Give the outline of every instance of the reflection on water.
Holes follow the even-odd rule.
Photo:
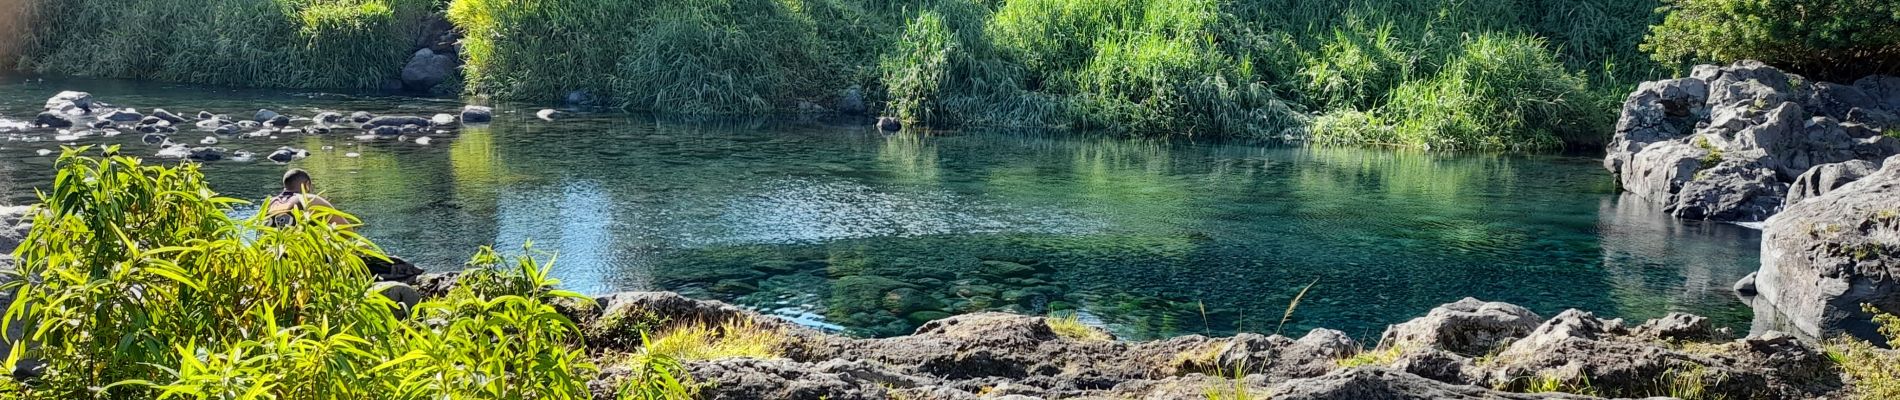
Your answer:
[[[581,291],[666,290],[735,302],[809,323],[870,335],[901,334],[930,319],[983,309],[1046,313],[1078,309],[1131,338],[1196,333],[1299,331],[1324,325],[1367,339],[1389,325],[1466,296],[1519,303],[1548,316],[1570,306],[1628,318],[1652,318],[1670,311],[1694,311],[1739,328],[1751,315],[1725,288],[1756,265],[1758,233],[1734,226],[1677,223],[1645,202],[1617,198],[1609,176],[1591,159],[1547,156],[1445,155],[1347,148],[1289,148],[978,131],[885,135],[863,127],[766,120],[696,122],[582,113],[554,123],[534,120],[531,109],[501,108],[495,124],[438,138],[430,144],[352,141],[347,135],[227,140],[229,146],[260,152],[286,145],[311,149],[313,156],[287,167],[266,163],[216,163],[206,167],[219,191],[238,198],[260,198],[272,192],[284,167],[310,169],[327,196],[370,223],[363,231],[391,252],[438,271],[456,268],[481,244],[510,250],[532,239],[536,249],[559,255],[555,276]],[[426,114],[455,110],[459,102],[229,90],[102,82],[69,82],[64,85],[0,85],[0,117],[28,115],[57,90],[76,87],[118,104],[195,114],[198,109],[242,115],[261,107],[308,116],[320,110]],[[0,192],[12,203],[32,201],[32,188],[48,184],[51,159],[33,153],[49,143],[0,144]],[[1280,319],[1294,295],[1311,282],[1314,286],[1284,328]],[[128,144],[134,154],[155,150]]]

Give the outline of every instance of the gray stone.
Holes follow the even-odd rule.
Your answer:
[[[1873,162],[1861,160],[1850,161],[1817,166],[1798,177],[1790,187],[1786,202],[1790,204],[1797,203],[1805,199],[1820,196],[1849,183],[1871,174],[1879,169],[1879,165]]]
[[[861,114],[867,111],[862,87],[854,85],[844,90],[841,94],[835,107],[838,112],[848,114]]]
[[[320,124],[336,124],[340,123],[344,120],[344,116],[335,112],[321,112],[312,117],[312,120]]]
[[[1459,385],[1436,381],[1400,371],[1376,367],[1361,367],[1342,370],[1320,377],[1291,380],[1277,386],[1271,391],[1274,400],[1517,400],[1540,399],[1590,399],[1590,397],[1558,393],[1543,393],[1529,394],[1502,392],[1473,386]]]
[[[1777,181],[1774,171],[1764,168],[1753,162],[1741,160],[1727,160],[1712,168],[1697,172],[1691,181],[1684,183],[1677,196],[1677,202],[1664,210],[1681,219],[1733,222],[1758,222],[1766,219],[1781,208],[1789,185]]]
[[[74,121],[68,115],[49,111],[40,113],[36,117],[34,123],[36,125],[52,128],[66,128],[76,125]]]
[[[131,110],[115,110],[107,114],[99,117],[102,120],[124,123],[138,122],[145,117],[143,115]]]
[[[416,51],[401,72],[402,83],[405,88],[418,91],[426,91],[449,79],[459,66],[457,58],[450,55],[437,54],[431,49],[425,48]]]
[[[492,120],[493,111],[491,107],[472,105],[466,105],[462,111],[460,116],[463,123],[486,123]]]
[[[903,124],[895,118],[889,117],[879,117],[876,123],[876,127],[880,130],[887,132],[896,132],[902,129]]]
[[[1758,293],[1756,281],[1757,277],[1757,272],[1752,272],[1740,279],[1733,285],[1732,290],[1738,295],[1748,297],[1756,296]]]
[[[44,104],[43,111],[66,115],[77,116],[91,114],[95,108],[103,109],[108,107],[95,101],[90,93],[74,91],[63,91],[48,99]]]
[[[156,117],[169,123],[176,124],[186,122],[186,119],[161,108],[159,109],[154,109],[151,116]]]
[[[265,122],[280,116],[280,114],[274,111],[267,109],[259,109],[254,114],[252,121],[259,123]]]
[[[1668,204],[1676,202],[1676,195],[1686,183],[1694,179],[1696,172],[1704,168],[1704,160],[1711,157],[1710,151],[1690,143],[1688,138],[1651,144],[1643,148],[1643,152],[1637,153],[1621,171],[1620,184],[1626,191],[1654,202]]]
[[[1381,338],[1381,344],[1403,348],[1438,349],[1471,356],[1487,354],[1513,339],[1527,335],[1542,322],[1542,318],[1525,308],[1502,302],[1486,302],[1467,297],[1456,302],[1445,304],[1431,310],[1425,316],[1388,327]]]
[[[431,125],[431,120],[426,118],[411,116],[383,116],[370,119],[365,123],[367,127],[394,126],[398,127],[408,125],[423,126],[427,126]]]
[[[372,114],[367,112],[359,111],[350,114],[349,120],[358,123],[367,123],[376,117]]]
[[[1690,314],[1675,312],[1663,317],[1648,321],[1634,330],[1635,334],[1667,340],[1686,341],[1705,341],[1717,339],[1721,334],[1711,323],[1708,318]]]
[[[1883,75],[1874,75],[1861,78],[1854,83],[1854,87],[1866,94],[1875,106],[1889,112],[1900,113],[1900,77]]]
[[[1783,212],[1768,220],[1763,233],[1762,246],[1763,262],[1757,276],[1758,300],[1766,300],[1798,333],[1822,339],[1845,333],[1878,343],[1882,340],[1861,304],[1869,304],[1887,313],[1900,313],[1900,282],[1891,277],[1900,276],[1900,201],[1900,162],[1889,158],[1881,170],[1825,194],[1788,205]]]

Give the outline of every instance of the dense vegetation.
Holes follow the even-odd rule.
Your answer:
[[[27,324],[29,346],[15,346],[6,366],[27,358],[46,361],[45,375],[24,388],[0,381],[0,393],[27,399],[144,398],[445,399],[449,398],[538,399],[588,398],[585,386],[597,369],[582,349],[576,325],[550,306],[555,300],[579,295],[555,290],[543,263],[523,256],[511,266],[486,249],[470,261],[480,269],[448,295],[407,307],[381,295],[360,260],[381,255],[375,246],[347,229],[326,223],[333,210],[321,209],[288,228],[266,228],[260,219],[235,220],[227,216],[238,201],[212,194],[195,164],[151,167],[132,157],[87,158],[68,150],[58,161],[58,178],[44,196],[6,289],[20,294],[6,315]]]
[[[1900,74],[1900,2],[1883,0],[1673,0],[1672,11],[1664,22],[1654,28],[1643,46],[1661,62],[1758,60],[1820,79],[1848,81],[1870,74]]]
[[[393,75],[417,46],[413,37],[433,12],[444,14],[463,32],[466,92],[546,103],[570,98],[632,110],[700,114],[755,114],[857,106],[931,126],[1013,126],[1097,129],[1140,135],[1260,138],[1303,136],[1325,143],[1372,143],[1455,149],[1536,149],[1594,145],[1607,136],[1619,100],[1639,81],[1666,76],[1688,61],[1725,62],[1753,58],[1838,80],[1900,67],[1900,5],[1872,0],[1610,0],[1356,0],[905,0],[219,0],[41,1],[16,63],[22,69],[53,73],[279,87],[373,87]]]
[[[376,88],[408,60],[417,31],[437,0],[38,0],[33,27],[21,37],[8,39],[23,48],[15,63],[18,69],[55,74],[162,80],[240,86],[319,88]]]

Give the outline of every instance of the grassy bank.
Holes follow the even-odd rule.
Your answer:
[[[398,71],[415,45],[411,38],[426,14],[442,11],[463,33],[466,90],[503,99],[553,103],[579,91],[598,104],[630,110],[698,114],[759,114],[864,105],[867,110],[931,126],[1018,126],[1108,130],[1133,135],[1251,138],[1306,137],[1326,143],[1368,143],[1455,149],[1541,149],[1598,143],[1608,134],[1616,102],[1638,81],[1667,74],[1637,48],[1649,25],[1659,21],[1657,0],[1399,1],[1069,0],[217,0],[38,1],[36,22],[14,63],[24,69],[50,73],[273,87],[373,87]]]
[[[20,70],[49,74],[170,81],[249,87],[324,88],[377,88],[385,78],[394,77],[413,50],[414,37],[437,0],[17,0],[33,11],[31,28],[10,40],[19,53],[13,58],[0,57]]]

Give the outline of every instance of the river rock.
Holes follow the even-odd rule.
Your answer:
[[[365,123],[366,129],[377,127],[387,126],[398,127],[407,125],[424,126],[428,126],[432,123],[429,119],[413,116],[381,116],[370,119]]]
[[[74,126],[75,122],[68,115],[50,111],[38,113],[33,124],[50,128],[66,128]]]
[[[887,132],[896,132],[902,129],[902,123],[895,118],[889,117],[880,117],[876,122],[876,126],[879,130]]]
[[[241,129],[239,125],[233,124],[225,124],[214,129],[212,133],[219,135],[233,135],[238,133]]]
[[[403,134],[403,128],[396,126],[374,126],[369,129],[370,134],[378,136],[395,136]]]
[[[98,118],[102,120],[124,123],[128,123],[140,121],[144,116],[134,111],[128,109],[126,110],[115,110]]]
[[[425,48],[416,51],[408,62],[401,70],[401,77],[403,85],[406,89],[418,91],[427,91],[451,77],[456,72],[458,62],[457,58],[449,55],[438,54],[431,49]]]
[[[167,143],[169,137],[165,134],[151,133],[142,136],[141,141],[148,145],[159,145]]]
[[[1900,161],[1888,159],[1880,170],[1821,195],[1790,204],[1783,212],[1768,220],[1762,238],[1762,265],[1757,275],[1758,300],[1767,301],[1798,333],[1822,339],[1844,333],[1879,343],[1883,341],[1861,305],[1868,304],[1887,313],[1900,313],[1900,282],[1891,277],[1900,276],[1900,201]]]
[[[1758,293],[1756,281],[1757,277],[1757,272],[1751,272],[1740,279],[1732,286],[1732,290],[1739,296],[1750,297],[1756,296]]]
[[[86,92],[70,91],[63,91],[48,99],[44,104],[43,111],[67,115],[84,115],[91,114],[95,108],[107,108],[95,102],[91,94]]]
[[[260,123],[273,119],[281,115],[274,111],[267,109],[259,109],[254,114],[252,121]]]
[[[151,116],[156,117],[169,123],[176,124],[186,122],[186,119],[180,116],[161,108],[153,110]]]
[[[358,123],[366,123],[374,119],[375,115],[367,112],[357,111],[350,114],[349,119],[350,121]]]
[[[1675,203],[1675,195],[1683,185],[1694,179],[1696,172],[1703,168],[1704,160],[1712,156],[1708,150],[1690,143],[1688,139],[1682,139],[1648,144],[1626,164],[1622,166],[1620,179],[1622,187],[1627,191],[1640,197],[1664,204]]]
[[[312,120],[320,124],[336,124],[340,123],[344,120],[344,116],[339,113],[333,112],[321,112],[312,117]]]
[[[307,157],[308,152],[304,150],[287,147],[281,147],[266,156],[268,160],[279,163],[288,163],[295,160]]]
[[[432,116],[429,121],[431,126],[446,126],[454,124],[457,120],[455,116],[443,113],[439,113]]]
[[[101,129],[111,127],[114,125],[113,121],[107,120],[97,120],[92,122],[87,126],[97,129]]]
[[[864,98],[864,91],[862,86],[854,85],[841,92],[838,100],[835,106],[838,112],[849,114],[864,114],[867,110]]]
[[[1496,349],[1502,344],[1526,335],[1543,322],[1541,317],[1527,309],[1507,303],[1482,301],[1468,297],[1456,302],[1445,304],[1431,310],[1426,315],[1404,323],[1389,326],[1381,338],[1381,344],[1403,348],[1434,348],[1470,356],[1485,355]]]
[[[1873,173],[1879,169],[1880,165],[1874,162],[1863,160],[1853,160],[1845,162],[1822,165],[1811,169],[1796,179],[1790,187],[1786,202],[1790,204],[1796,203],[1808,198],[1817,197]]]
[[[540,119],[547,121],[553,121],[555,115],[559,112],[552,109],[543,109],[538,111],[535,115]]]
[[[462,111],[460,116],[462,123],[486,123],[492,120],[493,111],[491,107],[472,105],[466,105]]]
[[[292,120],[288,117],[283,115],[278,115],[264,122],[267,126],[280,128],[289,126]]]

